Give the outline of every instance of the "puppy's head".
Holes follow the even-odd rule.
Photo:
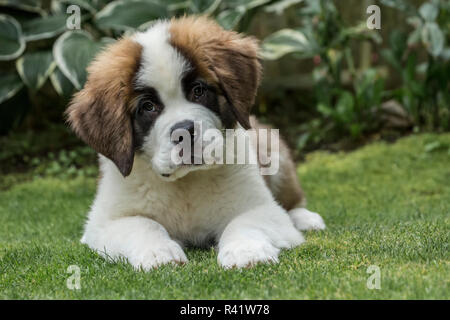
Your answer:
[[[249,128],[249,113],[255,98],[261,75],[261,68],[258,58],[258,48],[256,40],[223,29],[211,20],[203,17],[185,17],[157,23],[145,32],[117,41],[100,54],[88,68],[88,78],[84,88],[76,94],[67,110],[68,119],[75,132],[87,143],[97,151],[114,162],[124,177],[129,175],[133,166],[134,157],[138,156],[149,162],[156,173],[168,180],[174,180],[202,166],[197,166],[173,163],[172,150],[181,140],[173,140],[174,130],[185,129],[193,139],[203,138],[202,133],[209,129],[225,129],[238,127]]]

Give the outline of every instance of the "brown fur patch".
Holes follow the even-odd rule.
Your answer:
[[[304,207],[306,204],[306,200],[297,176],[295,163],[292,158],[288,147],[280,136],[279,153],[279,171],[274,175],[263,175],[266,184],[271,191],[276,201],[285,209],[289,211],[290,210],[297,207]],[[273,129],[269,125],[261,124],[253,115],[250,118],[251,127],[258,133],[258,129]],[[254,145],[257,146],[257,151],[259,147],[268,148],[268,154],[271,155],[271,148],[270,138],[269,138],[266,145],[258,145],[261,143],[258,138],[258,144],[254,140]]]
[[[133,106],[130,102],[133,97],[132,81],[139,66],[142,48],[139,44],[128,38],[124,38],[111,45],[96,57],[88,68],[88,78],[83,90],[75,94],[66,112],[69,123],[78,136],[98,152],[112,160],[117,166],[122,174],[126,177],[131,171],[134,157],[133,134],[131,115]]]
[[[181,52],[197,69],[201,76],[214,83],[220,88],[231,106],[235,117],[244,128],[250,128],[249,118],[250,110],[254,103],[262,72],[258,56],[258,43],[256,39],[251,37],[245,37],[235,32],[225,30],[211,19],[200,16],[184,17],[171,20],[170,30],[171,38],[171,44]]]

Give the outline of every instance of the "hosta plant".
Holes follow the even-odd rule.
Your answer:
[[[220,24],[227,29],[245,30],[256,12],[261,9],[282,10],[299,1],[243,0],[126,0],[0,0],[0,134],[6,133],[22,120],[29,107],[30,103],[28,98],[33,98],[49,85],[62,99],[66,99],[76,90],[81,89],[86,79],[86,67],[100,49],[121,35],[138,30],[143,30],[156,20],[187,14],[204,14],[214,16]]]

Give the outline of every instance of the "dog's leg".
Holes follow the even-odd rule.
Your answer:
[[[134,268],[148,270],[167,263],[181,263],[188,262],[185,254],[179,244],[171,239],[169,235],[162,225],[148,218],[136,216],[124,217],[113,220],[102,221],[101,223],[88,222],[84,235],[81,241],[104,256],[115,259],[123,257],[127,259]]]
[[[273,175],[267,175],[263,176],[266,184],[269,188],[277,202],[286,210],[287,210],[292,221],[298,230],[320,230],[325,229],[325,223],[319,214],[310,211],[305,208],[306,203],[306,199],[299,182],[296,169],[296,165],[291,156],[289,148],[284,141],[280,137],[279,144],[279,169],[277,173]],[[257,129],[261,128],[270,129],[270,126],[260,124],[255,117],[251,117],[250,120],[252,127]],[[254,145],[260,143],[259,148],[270,150],[271,144],[261,145],[261,141],[266,141],[258,139],[258,141],[253,141]]]
[[[236,217],[226,226],[220,238],[218,245],[218,262],[225,268],[238,267],[238,268],[250,266],[260,262],[278,262],[278,255],[281,248],[292,248],[305,241],[301,233],[295,229],[286,212],[279,206],[274,203],[255,208]]]

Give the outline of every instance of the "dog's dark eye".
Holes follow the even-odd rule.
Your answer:
[[[192,96],[193,100],[197,101],[198,100],[205,94],[206,90],[206,88],[202,83],[198,82],[197,83],[196,82],[192,88]]]
[[[140,103],[140,109],[143,111],[150,112],[154,112],[156,111],[156,107],[154,103],[152,101],[148,100],[145,100]]]

